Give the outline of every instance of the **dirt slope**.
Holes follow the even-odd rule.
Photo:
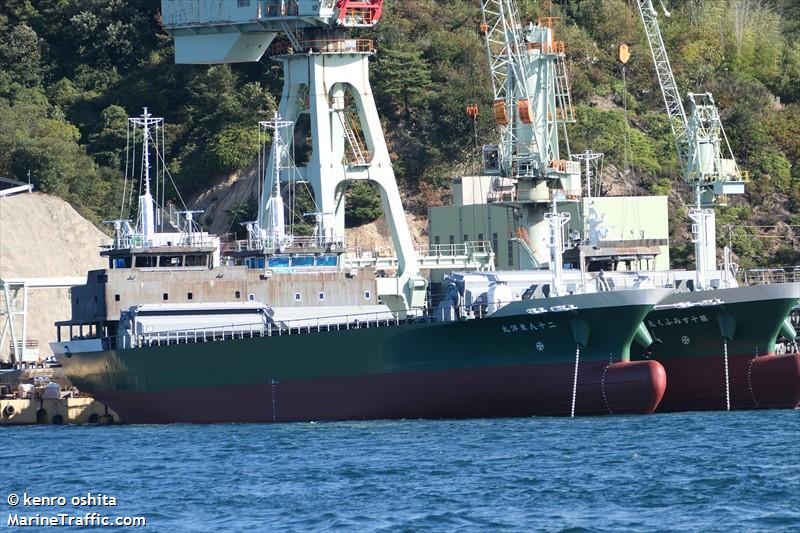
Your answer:
[[[88,270],[104,267],[105,262],[99,257],[99,245],[109,238],[80,215],[66,202],[56,197],[38,193],[0,197],[0,279],[28,277],[62,277],[85,276]],[[69,293],[67,289],[30,289],[28,307],[28,338],[38,340],[43,354],[51,354],[47,342],[55,340],[54,321],[68,319],[70,315]],[[0,349],[0,358],[6,359],[9,349],[7,341]],[[21,320],[15,323],[21,333]],[[5,309],[5,304],[0,302],[0,309]]]
[[[190,199],[189,204],[191,209],[199,209],[204,211],[199,220],[204,228],[214,234],[225,234],[236,230],[237,221],[233,221],[231,210],[239,205],[251,203],[255,203],[258,195],[257,164],[253,163],[245,169],[232,174],[209,189]]]

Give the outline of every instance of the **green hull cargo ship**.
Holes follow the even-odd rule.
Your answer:
[[[373,154],[370,179],[379,185],[397,254],[386,266],[359,256],[355,264],[347,254],[336,217],[326,218],[327,206],[316,205],[317,225],[312,236],[298,237],[285,229],[281,179],[298,175],[283,141],[292,138],[292,122],[275,119],[261,125],[274,131],[258,220],[247,224],[248,238],[223,250],[218,239],[196,228],[189,210],[166,230],[149,189],[149,145],[158,141],[148,131],[162,124],[145,110],[141,117],[131,119],[134,139],[143,139],[142,189],[136,221],[116,220],[114,242],[101,254],[108,258],[108,269],[89,272],[86,285],[72,290],[72,320],[58,324],[59,337],[53,348],[69,379],[81,390],[105,402],[128,423],[197,422],[261,422],[393,418],[448,418],[653,412],[666,388],[664,369],[657,361],[629,361],[629,346],[644,317],[670,292],[662,289],[569,295],[519,302],[454,317],[443,312],[436,322],[425,316],[427,283],[421,276],[385,148]],[[315,200],[323,205],[327,197],[321,193]],[[438,264],[449,258],[437,253]],[[70,332],[62,342],[62,328]]]
[[[793,328],[787,326],[787,317],[800,298],[800,283],[777,284],[673,294],[648,314],[645,324],[657,344],[647,348],[634,344],[631,355],[634,360],[657,360],[665,367],[670,382],[658,411],[779,408],[792,408],[800,404],[800,353],[776,355],[776,341],[780,334],[794,335]]]
[[[510,416],[629,413],[650,413],[656,408],[667,386],[663,367],[655,361],[628,362],[628,350],[640,322],[669,291],[655,289],[569,296],[512,303],[490,316],[443,323],[391,315],[340,317],[292,322],[275,322],[267,311],[251,315],[261,320],[233,325],[146,333],[148,317],[171,316],[206,325],[209,314],[247,313],[236,306],[189,305],[181,306],[150,305],[132,309],[121,322],[118,337],[61,342],[59,360],[76,387],[111,406],[126,423],[207,422],[272,422],[351,419],[503,417]]]

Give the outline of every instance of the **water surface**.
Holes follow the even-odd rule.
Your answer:
[[[9,493],[71,496],[100,493],[116,497],[118,507],[79,508],[109,515],[146,515],[149,531],[268,531],[336,529],[354,531],[498,531],[502,530],[595,531],[800,531],[800,410],[725,412],[579,418],[540,418],[446,421],[417,420],[263,425],[180,425],[96,427],[2,427],[1,528],[5,530],[8,512],[57,515],[58,509],[10,509],[6,498]]]

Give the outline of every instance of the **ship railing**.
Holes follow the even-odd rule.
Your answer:
[[[32,358],[37,360],[39,356],[39,341],[28,339],[24,341],[18,340],[10,343],[10,353],[14,358],[28,360]]]
[[[105,240],[102,246],[102,250],[107,250],[139,248],[146,248],[162,246],[197,247],[214,247],[216,244],[213,236],[205,232],[196,232],[192,233],[182,233],[176,240],[172,237],[165,238],[160,236],[149,241],[145,241],[143,234],[139,233],[125,234],[113,239]],[[176,235],[181,232],[175,232]]]
[[[418,259],[422,258],[443,257],[470,257],[487,255],[493,253],[492,244],[488,241],[465,241],[465,242],[449,244],[432,244],[428,246],[415,247],[415,253]],[[356,245],[347,248],[348,259],[365,259],[363,260],[394,257],[394,249],[388,246],[374,247],[364,247]]]
[[[184,233],[177,243],[178,246],[199,247],[207,247],[215,245],[214,238],[206,232],[198,232],[196,233]]]
[[[490,307],[483,301],[479,301],[469,305],[463,305],[458,307],[457,311],[460,318],[467,320],[483,318],[490,314],[488,308]]]
[[[487,203],[508,202],[515,202],[517,197],[516,190],[509,190],[507,191],[500,190],[496,191],[491,191],[487,193]]]
[[[743,270],[739,272],[739,276],[740,280],[743,285],[758,285],[778,283],[800,282],[800,266],[790,266],[792,267],[769,268],[759,268]]]
[[[296,53],[314,53],[331,54],[364,53],[371,54],[376,51],[373,40],[369,39],[318,39],[316,40],[305,40],[299,41],[300,48],[296,48],[292,43],[283,41],[277,42],[270,45],[267,52],[268,56],[273,56],[288,55]]]
[[[416,248],[417,257],[430,256],[472,256],[478,254],[487,254],[493,252],[491,243],[487,241],[465,241],[465,242],[454,244],[434,244],[427,247]]]
[[[286,336],[348,330],[376,328],[431,321],[431,317],[424,313],[399,313],[391,311],[364,313],[296,319],[265,324],[260,323],[228,325],[155,332],[136,335],[130,343],[123,335],[122,348],[130,347],[139,348],[143,347],[250,339],[263,337]]]
[[[687,272],[680,271],[684,275],[678,275],[673,271],[638,270],[622,272],[588,273],[578,286],[576,292],[580,292],[594,284],[598,285],[598,290],[632,289],[641,288],[645,286],[662,287],[671,287],[681,291],[694,290],[695,279],[691,276],[686,276]],[[800,282],[800,266],[795,267],[750,269],[738,271],[735,275],[731,272],[726,274],[725,270],[709,271],[709,275],[713,278],[718,276],[723,288],[735,279],[738,286]]]
[[[344,236],[323,237],[324,236],[302,236],[286,235],[288,236],[278,237],[268,236],[262,239],[246,239],[233,241],[225,244],[223,250],[225,252],[264,251],[279,251],[289,249],[332,249],[345,248],[345,240]]]
[[[277,237],[267,236],[264,240],[264,247],[268,249],[303,248],[341,248],[345,247],[345,241],[344,236],[309,236],[287,235],[283,237]]]

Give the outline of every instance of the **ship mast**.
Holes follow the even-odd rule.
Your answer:
[[[144,193],[139,196],[139,227],[137,228],[142,237],[142,246],[147,247],[152,245],[153,237],[155,233],[155,218],[154,201],[151,193],[150,180],[150,143],[151,137],[150,126],[157,126],[163,122],[163,118],[154,118],[149,112],[147,107],[144,107],[143,114],[139,117],[128,119],[133,125],[143,127],[142,179],[144,187]]]
[[[272,120],[258,122],[262,131],[272,130],[271,179],[266,180],[268,184],[271,180],[271,191],[263,209],[259,209],[258,219],[255,226],[259,231],[262,227],[266,232],[267,239],[266,248],[279,249],[286,237],[285,227],[284,206],[281,191],[281,174],[286,146],[284,142],[282,130],[286,130],[290,132],[287,136],[291,135],[292,122],[280,120],[280,115],[276,112]]]
[[[564,294],[563,271],[563,226],[570,220],[571,216],[569,212],[559,212],[555,196],[551,205],[551,212],[545,214],[544,217],[548,225],[549,235],[550,261],[550,269],[552,280],[551,296],[559,296]]]

